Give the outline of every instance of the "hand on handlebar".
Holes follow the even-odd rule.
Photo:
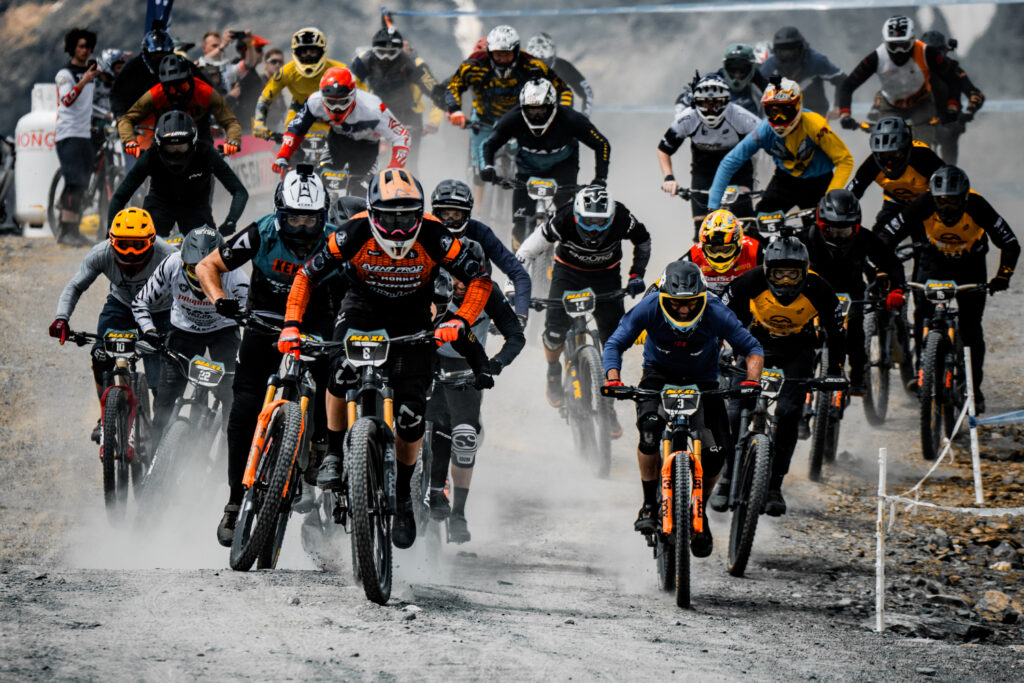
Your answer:
[[[839,119],[840,125],[843,129],[850,130],[855,130],[860,126],[859,122],[855,119],[848,113],[844,114],[841,114]]]
[[[891,312],[901,307],[905,304],[905,297],[902,289],[897,288],[890,291],[885,300],[885,304],[887,312]]]
[[[264,124],[257,124],[253,127],[253,131],[252,133],[254,137],[267,140],[271,139],[274,133]]]
[[[285,157],[279,157],[272,163],[272,170],[283,177],[289,168],[290,164],[289,159]]]
[[[239,152],[240,148],[240,143],[226,142],[223,146],[223,152],[224,156],[231,156]]]
[[[154,329],[143,332],[142,339],[144,341],[155,349],[159,350],[164,348],[165,335]]]
[[[130,141],[124,145],[124,149],[125,153],[130,155],[136,158],[140,157],[143,151],[141,147],[138,143],[134,141]]]
[[[437,326],[434,331],[434,336],[438,346],[442,346],[445,342],[454,342],[462,335],[465,329],[465,324],[460,318],[456,317]]]
[[[639,294],[643,293],[646,288],[643,279],[639,275],[631,274],[627,285],[626,292],[631,298],[635,298]]]
[[[214,302],[216,312],[223,317],[231,319],[237,319],[240,312],[240,303],[238,299],[229,297],[221,297]]]
[[[465,129],[467,123],[467,119],[464,113],[460,111],[447,113],[447,117],[450,122],[461,129]]]
[[[280,333],[277,345],[279,351],[283,354],[297,354],[299,350],[300,340],[300,333],[299,328],[293,325],[284,327]]]
[[[493,388],[495,384],[492,375],[485,371],[475,374],[473,386],[476,390],[483,390]]]
[[[679,188],[678,182],[672,178],[671,180],[665,179],[661,187],[662,191],[670,195],[675,195]]]
[[[68,321],[65,319],[58,318],[53,321],[49,327],[49,336],[56,338],[62,346],[66,341],[70,332]]]
[[[496,170],[494,166],[485,166],[480,170],[479,175],[482,182],[492,183],[496,182],[498,178]]]

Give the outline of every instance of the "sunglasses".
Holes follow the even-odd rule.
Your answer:
[[[283,59],[267,59],[269,60],[265,60],[267,64],[278,66],[282,66],[284,62]]]

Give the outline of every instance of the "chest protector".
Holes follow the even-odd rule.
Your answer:
[[[984,238],[985,232],[966,211],[958,222],[951,226],[944,224],[936,212],[923,221],[927,241],[945,257],[958,257],[971,253],[974,249]]]
[[[884,45],[880,45],[876,50],[878,58],[877,74],[881,82],[881,91],[886,101],[896,108],[910,108],[925,99],[930,92],[930,72],[925,56],[925,44],[920,41],[915,41],[912,57],[902,65],[895,65]]]
[[[786,337],[800,333],[811,323],[818,314],[817,310],[811,302],[804,294],[800,294],[793,302],[787,305],[781,304],[768,289],[750,300],[750,309],[756,324],[763,328],[773,337]]]
[[[690,251],[690,258],[692,262],[700,267],[706,281],[709,290],[720,297],[728,285],[735,279],[746,272],[758,266],[757,259],[758,246],[756,241],[744,236],[740,254],[729,270],[723,273],[717,272],[707,260],[699,245],[694,245]]]

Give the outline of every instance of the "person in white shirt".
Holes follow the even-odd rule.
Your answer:
[[[82,28],[72,28],[65,34],[64,48],[71,58],[56,74],[57,100],[56,148],[64,181],[64,189],[59,201],[61,210],[59,226],[54,226],[58,243],[74,246],[91,245],[91,241],[81,235],[78,228],[83,203],[94,161],[91,127],[94,89],[94,80],[99,73],[96,61],[91,58],[97,39],[95,32]]]

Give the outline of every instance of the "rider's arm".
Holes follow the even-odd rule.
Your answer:
[[[525,264],[530,262],[542,255],[549,245],[557,241],[557,236],[550,221],[546,221],[542,226],[540,230],[534,230],[520,246],[515,255],[516,259],[521,263]]]
[[[608,175],[610,158],[610,144],[608,140],[585,115],[570,109],[564,108],[559,111],[560,115],[567,115],[573,131],[578,140],[593,150],[595,157],[595,178],[607,179]]]
[[[842,82],[836,89],[836,104],[842,114],[850,114],[851,105],[853,92],[876,72],[878,65],[878,54],[873,51],[864,58]]]
[[[142,153],[115,191],[111,198],[105,225],[111,225],[116,214],[126,207],[134,194],[150,175],[150,166],[156,153],[155,148],[152,153],[148,150]]]
[[[934,211],[934,204],[929,193],[925,192],[909,205],[905,207],[886,224],[877,230],[878,235],[886,245],[893,249],[908,235],[913,238],[923,229],[923,220]]]
[[[717,337],[727,342],[733,350],[736,356],[763,356],[764,352],[761,344],[744,326],[736,315],[725,303],[709,294],[708,299],[708,307],[713,325],[713,330]],[[760,375],[759,371],[753,379],[757,379]]]
[[[902,263],[896,255],[894,250],[889,248],[876,234],[866,230],[864,238],[868,241],[865,253],[870,263],[874,265],[876,274],[884,274],[888,276],[890,289],[903,289],[905,281],[905,275]]]
[[[1005,220],[980,194],[973,193],[968,195],[967,207],[966,212],[977,224],[983,228],[991,240],[1000,250],[1000,257],[999,272],[1006,270],[1012,273],[1018,260],[1021,250],[1020,244],[1015,234]]]
[[[830,375],[841,375],[845,363],[846,349],[846,335],[843,326],[843,316],[839,301],[831,287],[827,284],[825,280],[813,273],[808,273],[808,280],[804,293],[818,312],[820,324],[826,333],[829,365],[825,372]]]
[[[453,113],[461,110],[462,105],[461,98],[461,94],[470,87],[471,83],[467,82],[467,77],[474,65],[472,61],[466,60],[459,65],[454,74],[450,77],[445,94],[445,104],[448,112]]]
[[[349,68],[354,78],[360,79],[365,81],[369,74],[369,70],[363,58],[365,56],[369,57],[369,52],[365,52],[357,56],[349,64]]]
[[[531,281],[528,273],[516,257],[486,225],[472,221],[468,228],[472,238],[481,244],[488,259],[509,278],[514,288],[515,293],[514,298],[515,311],[518,315],[529,316],[529,301],[531,294]]]
[[[602,359],[606,374],[609,379],[618,379],[622,363],[622,354],[630,347],[643,331],[649,329],[653,300],[653,310],[657,311],[657,295],[648,295],[622,317],[616,329],[606,342],[604,346]]]
[[[252,260],[260,248],[261,240],[256,222],[228,238],[222,246],[202,259],[196,266],[196,273],[203,290],[209,300],[214,303],[219,299],[226,296],[222,281],[222,275],[239,267]]]
[[[284,68],[282,67],[265,85],[258,99],[255,107],[254,120],[254,125],[265,125],[268,112],[271,104],[285,86],[283,75]]]
[[[854,159],[849,149],[843,141],[825,122],[815,136],[814,140],[823,151],[827,154],[834,164],[833,176],[827,190],[840,189],[846,186],[854,169]]]
[[[104,270],[104,266],[107,258],[107,251],[111,248],[108,242],[103,242],[91,248],[81,263],[78,273],[67,283],[60,296],[55,318],[68,320],[73,312],[81,296]]]
[[[461,305],[455,313],[468,327],[472,325],[483,311],[492,291],[492,282],[483,266],[474,259],[470,250],[465,248],[460,240],[454,239],[448,244],[448,238],[442,237],[440,241],[441,248],[445,250],[440,262],[454,277],[467,283],[467,289]]]
[[[581,105],[581,111],[585,116],[589,117],[594,103],[594,95],[593,90],[590,84],[574,65],[568,61],[556,56],[555,63],[555,71],[567,84],[573,91],[579,94],[582,100]]]
[[[348,245],[347,234],[339,230],[328,236],[326,244],[309,258],[293,279],[287,300],[284,318],[284,327],[300,326],[313,291],[324,278],[333,273],[341,262],[351,257],[351,250],[343,249],[342,245]],[[342,238],[342,243],[337,240],[340,234]]]
[[[734,148],[727,153],[718,166],[708,197],[708,207],[709,211],[720,208],[721,198],[732,177],[758,150],[764,146],[764,139],[771,134],[767,121],[762,121],[760,125],[753,131],[745,136]]]
[[[487,304],[485,310],[504,339],[504,343],[493,359],[506,368],[519,354],[525,346],[525,337],[520,319],[497,288],[493,288]]]
[[[228,213],[225,219],[226,222],[236,223],[244,210],[249,196],[243,184],[228,163],[212,148],[206,148],[209,163],[214,175],[231,195],[231,202]]]
[[[132,301],[131,307],[132,313],[140,330],[147,332],[156,329],[150,311],[154,308],[165,310],[170,307],[170,299],[172,295],[169,290],[176,268],[181,266],[180,255],[176,252],[162,261]]]
[[[316,121],[316,117],[311,106],[311,101],[320,102],[318,93],[313,93],[300,108],[289,124],[283,137],[281,149],[276,153],[278,158],[290,159],[295,150],[299,148],[307,131]]]
[[[418,56],[413,59],[413,68],[414,78],[425,96],[429,99],[430,94],[436,87],[438,83],[425,61]]]
[[[633,256],[629,274],[643,277],[650,260],[652,245],[651,237],[644,224],[637,220],[635,216],[622,205],[618,203],[617,218],[622,217],[630,223],[624,235],[633,243]]]
[[[154,112],[154,103],[152,91],[147,91],[137,100],[119,120],[117,124],[119,136],[124,144],[135,141],[136,136],[135,131],[135,126],[141,121]]]
[[[954,61],[945,58],[940,51],[932,47],[925,47],[925,59],[931,71],[931,79],[939,78],[946,86],[947,102],[935,102],[940,112],[950,109],[960,110],[960,92],[961,86]]]
[[[754,291],[755,285],[764,281],[763,269],[753,269],[731,281],[723,293],[721,299],[735,315],[743,327],[748,327],[752,321],[752,313],[750,309],[750,304]]]
[[[985,101],[985,97],[981,90],[974,84],[959,63],[955,63],[954,69],[958,80],[960,84],[960,92],[969,99],[968,110],[975,111],[979,110]]]
[[[484,166],[494,166],[496,153],[513,135],[516,126],[522,118],[518,104],[500,118],[495,125],[491,133],[485,140],[482,146],[482,157]]]
[[[383,108],[379,114],[376,129],[379,134],[392,145],[392,156],[389,167],[404,167],[409,151],[411,138],[407,129],[393,114],[389,109]]]
[[[214,117],[223,131],[227,142],[239,146],[241,146],[242,128],[235,114],[230,108],[224,98],[214,89],[210,94],[209,108]]]
[[[849,184],[849,188],[858,200],[862,198],[868,187],[879,175],[881,172],[879,167],[873,156],[869,154],[862,162],[853,175],[853,177]]]

